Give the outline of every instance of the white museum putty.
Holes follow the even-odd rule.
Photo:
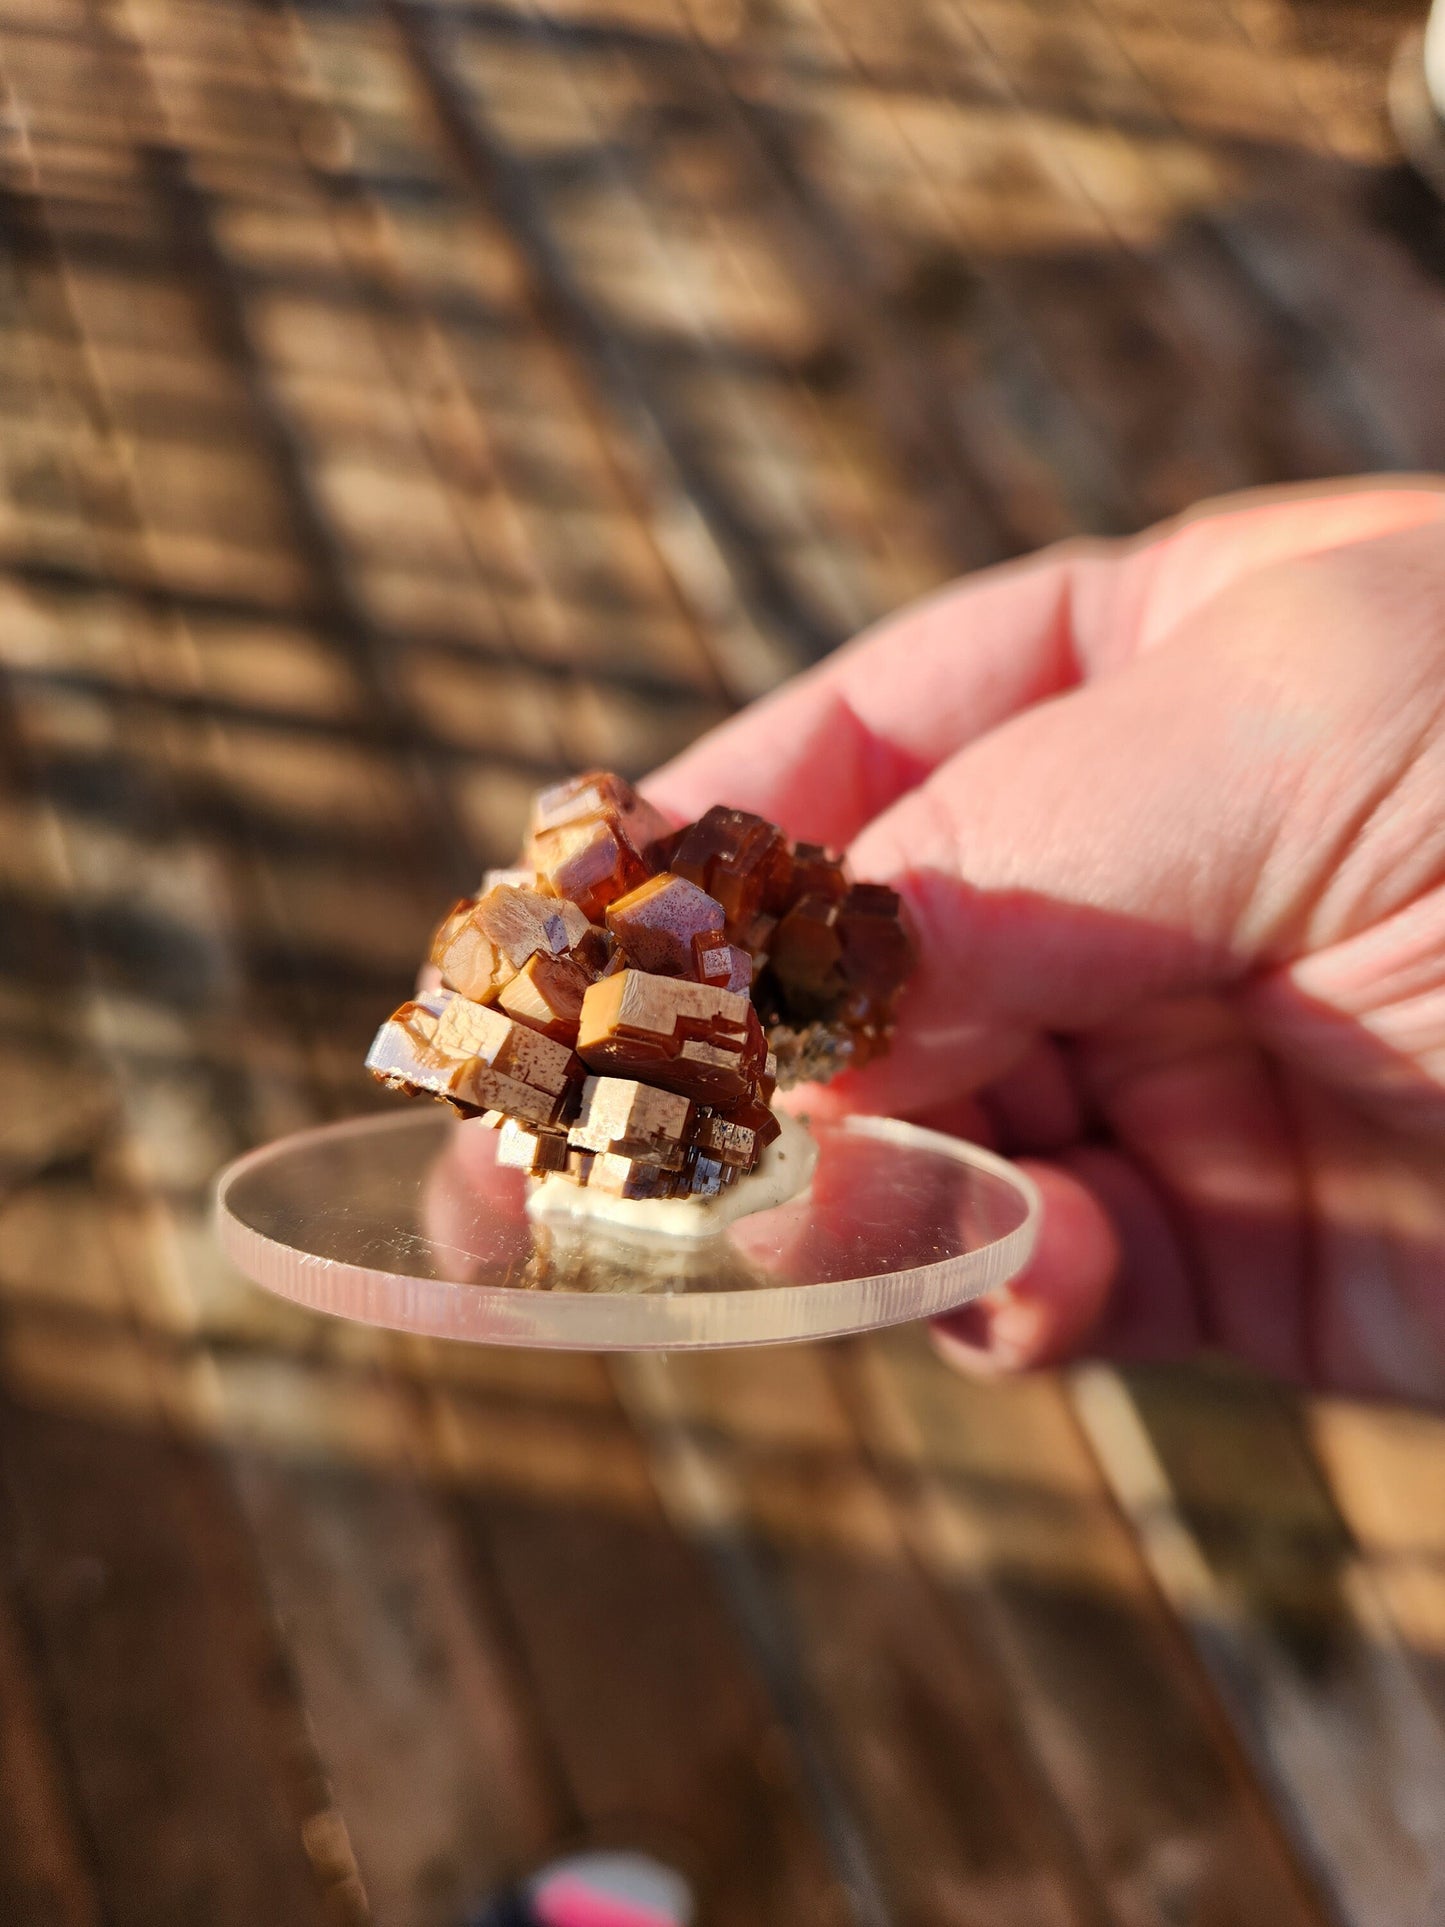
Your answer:
[[[531,1182],[526,1208],[532,1219],[598,1220],[621,1228],[689,1239],[710,1237],[741,1218],[789,1202],[807,1189],[817,1162],[818,1147],[804,1124],[779,1110],[780,1135],[764,1150],[756,1168],[710,1198],[626,1199],[578,1185],[557,1174]]]

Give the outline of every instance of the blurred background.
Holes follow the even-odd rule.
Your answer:
[[[83,0],[79,0],[0,0],[0,1920],[8,1927],[457,1927],[488,1891],[568,1846],[643,1846],[686,1873],[707,1927],[1436,1927],[1445,1917],[1445,1423],[1198,1373],[1083,1372],[992,1389],[957,1382],[913,1331],[843,1346],[616,1362],[415,1342],[306,1316],[242,1284],[211,1246],[207,1183],[246,1144],[372,1104],[359,1059],[444,906],[514,848],[529,790],[579,765],[639,772],[880,613],[954,574],[1077,531],[1128,532],[1214,491],[1361,470],[1445,469],[1445,209],[1403,164],[1385,112],[1388,71],[1417,0]]]

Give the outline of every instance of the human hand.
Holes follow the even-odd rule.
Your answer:
[[[1035,1259],[1007,1293],[968,1306],[939,1328],[940,1345],[958,1362],[984,1372],[1051,1361],[1085,1349],[1123,1358],[1171,1357],[1212,1345],[1293,1380],[1353,1391],[1445,1399],[1445,480],[1235,498],[1121,545],[1071,545],[959,584],[889,620],[703,740],[644,786],[681,818],[721,800],[771,816],[797,836],[848,848],[855,875],[895,884],[907,901],[922,951],[891,1056],[808,1096],[814,1106],[890,1111],[993,1142],[1026,1162],[1045,1193],[1045,1219]]]

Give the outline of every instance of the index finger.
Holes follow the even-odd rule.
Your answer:
[[[649,779],[643,788],[663,808],[690,819],[720,801],[770,817],[796,837],[840,847],[951,755],[1031,704],[1121,666],[1156,643],[1236,578],[1273,563],[1366,539],[1445,515],[1441,478],[1388,478],[1256,492],[1204,505],[1128,544],[1072,543],[955,583],[873,626],[827,661],[709,734]]]
[[[960,745],[1019,710],[1078,681],[1070,607],[1080,569],[1102,566],[1082,549],[1068,549],[985,572],[885,619],[814,669],[714,730],[642,785],[652,801],[681,818],[693,818],[719,802],[765,815],[799,838],[839,848]]]

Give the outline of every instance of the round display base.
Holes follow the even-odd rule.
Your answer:
[[[226,1253],[256,1282],[311,1309],[415,1333],[484,1343],[595,1350],[680,1349],[780,1342],[842,1334],[935,1315],[1004,1283],[1020,1269],[1033,1247],[1040,1209],[1028,1178],[993,1154],[945,1136],[887,1119],[860,1117],[812,1126],[820,1156],[809,1191],[698,1241],[634,1232],[608,1224],[528,1219],[524,1175],[495,1163],[496,1132],[429,1106],[305,1131],[254,1151],[229,1167],[218,1183],[217,1222]]]

